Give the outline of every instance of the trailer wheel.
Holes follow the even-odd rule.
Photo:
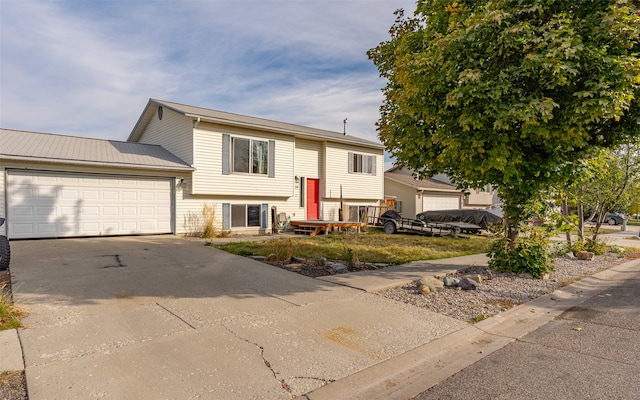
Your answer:
[[[397,228],[395,222],[390,220],[390,221],[385,222],[384,226],[383,227],[384,232],[388,234],[395,234],[397,230]]]
[[[6,236],[0,235],[0,271],[8,269],[10,261],[10,246],[8,238]]]

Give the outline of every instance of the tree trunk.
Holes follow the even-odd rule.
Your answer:
[[[584,242],[584,215],[583,206],[579,204],[578,209],[578,236],[581,241]]]
[[[568,218],[569,214],[568,209],[568,204],[566,199],[563,199],[562,206],[562,214],[563,216]],[[571,232],[567,230],[566,234],[566,238],[569,249],[573,248],[572,247],[572,241]]]
[[[520,232],[519,227],[519,220],[515,219],[516,218],[511,218],[505,215],[504,219],[505,225],[505,229],[506,235],[508,239],[508,244],[510,251],[515,249]]]

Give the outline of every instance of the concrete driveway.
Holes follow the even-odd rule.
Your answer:
[[[26,364],[26,374],[30,400],[89,398],[137,399],[289,399],[306,393],[465,327],[466,323],[358,290],[303,276],[204,246],[201,241],[190,241],[172,236],[132,237],[22,241],[12,241],[12,270],[14,298],[17,305],[27,309],[26,328],[19,331]]]

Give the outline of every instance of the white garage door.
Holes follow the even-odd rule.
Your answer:
[[[460,196],[427,196],[423,195],[423,211],[441,210],[460,209]]]
[[[164,178],[147,179],[136,177],[125,177],[94,175],[41,173],[17,171],[9,171],[7,185],[7,199],[8,211],[7,215],[8,233],[9,238],[34,238],[169,233],[171,233],[171,180]]]

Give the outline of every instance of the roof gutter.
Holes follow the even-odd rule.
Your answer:
[[[195,171],[195,168],[188,166],[161,166],[147,165],[133,164],[119,163],[99,162],[76,160],[57,159],[36,157],[18,156],[1,154],[0,159],[5,160],[19,161],[38,162],[49,164],[55,164],[86,165],[108,167],[115,167],[154,170],[179,171]]]

